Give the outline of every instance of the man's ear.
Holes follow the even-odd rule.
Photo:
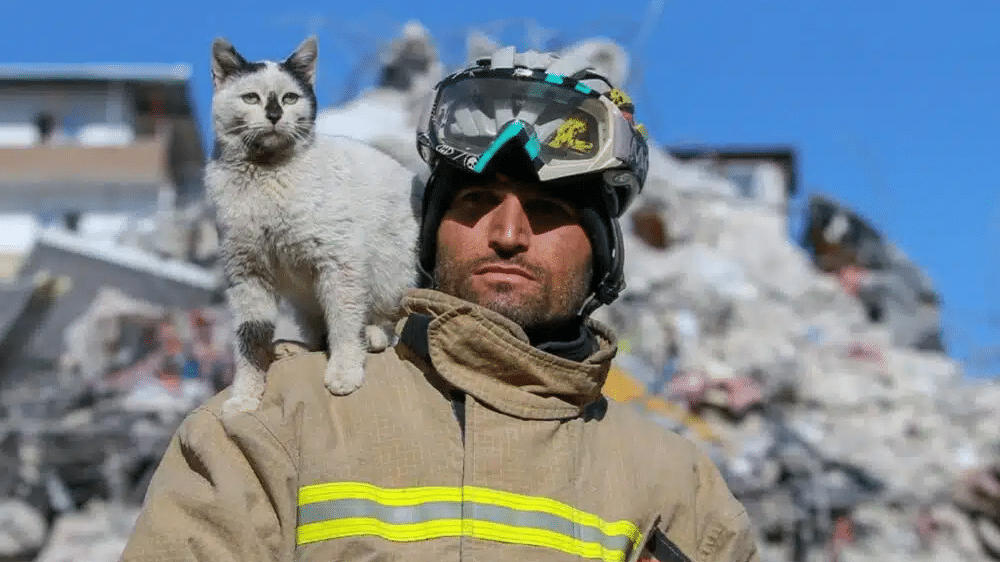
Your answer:
[[[212,75],[214,88],[218,89],[223,82],[231,76],[241,71],[246,69],[249,65],[248,61],[241,55],[236,50],[225,38],[217,38],[213,41],[212,48]]]

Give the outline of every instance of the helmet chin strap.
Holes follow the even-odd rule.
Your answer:
[[[591,293],[584,302],[579,310],[577,311],[576,315],[581,321],[587,318],[604,303],[596,299],[596,293]]]
[[[595,291],[590,294],[581,306],[576,315],[581,318],[587,318],[596,310],[601,306],[611,304],[625,287],[624,280],[620,283],[618,288],[611,288],[605,280],[599,285]]]

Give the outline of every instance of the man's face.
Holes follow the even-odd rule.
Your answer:
[[[532,184],[518,183],[498,173],[495,179],[481,186],[466,186],[458,190],[438,229],[435,275],[440,290],[485,307],[506,316],[528,330],[556,328],[574,316],[588,295],[592,271],[592,251],[588,237],[580,224],[580,214],[577,208]]]

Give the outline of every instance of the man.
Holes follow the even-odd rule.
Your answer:
[[[426,287],[409,294],[398,346],[368,357],[365,385],[349,396],[334,397],[323,389],[324,353],[300,353],[273,363],[260,409],[226,419],[218,413],[224,394],[190,415],[171,444],[152,483],[123,560],[397,560],[418,561],[581,560],[742,561],[758,559],[745,511],[730,493],[715,467],[694,445],[600,396],[616,348],[610,330],[587,318],[598,305],[613,302],[622,286],[622,239],[617,219],[640,190],[646,174],[646,146],[626,97],[578,61],[507,49],[441,82],[418,137],[418,148],[433,170],[423,195],[420,261]]]

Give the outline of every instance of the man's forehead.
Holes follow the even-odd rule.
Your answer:
[[[487,189],[501,193],[513,193],[519,196],[534,197],[541,197],[568,198],[568,191],[573,191],[565,186],[554,188],[538,182],[527,182],[514,179],[499,173],[481,183],[475,183],[459,187],[459,191],[472,188],[479,189]]]

